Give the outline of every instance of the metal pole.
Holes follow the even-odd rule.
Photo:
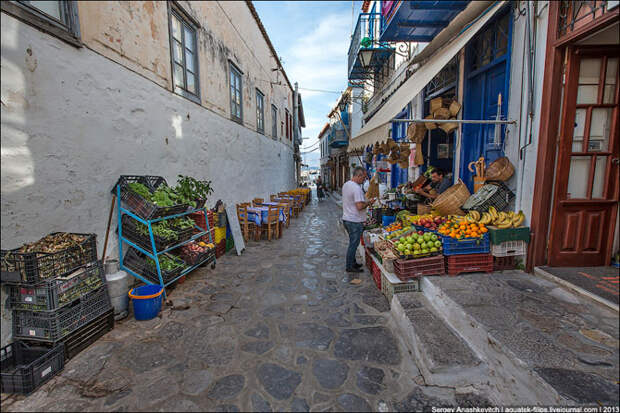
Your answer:
[[[514,120],[470,120],[448,119],[392,119],[391,122],[400,122],[423,123],[443,123],[472,124],[515,124],[518,122]]]

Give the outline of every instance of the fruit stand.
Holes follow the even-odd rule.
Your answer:
[[[367,229],[363,234],[366,262],[377,287],[391,300],[394,293],[420,290],[422,276],[453,276],[473,272],[491,272],[517,268],[516,258],[526,255],[530,235],[529,228],[522,226],[526,217],[522,211],[517,212],[508,210],[515,194],[501,181],[483,183],[472,196],[461,181],[443,193],[429,206],[430,212],[422,214],[401,207],[392,208],[388,213],[395,218],[386,220],[382,215],[392,201],[405,195],[407,185],[387,196],[383,203],[368,211]]]

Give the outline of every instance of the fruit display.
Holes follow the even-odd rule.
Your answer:
[[[442,243],[436,234],[428,232],[418,231],[422,233],[414,233],[408,236],[404,236],[393,242],[395,250],[401,258],[406,257],[417,258],[427,256],[436,253],[440,253],[442,248]]]
[[[423,227],[428,230],[432,231],[436,231],[440,225],[446,221],[446,218],[439,216],[426,215],[412,222],[412,223],[418,227]]]
[[[408,227],[397,230],[396,230],[388,234],[386,237],[387,240],[390,240],[398,238],[414,230],[415,229],[411,227]]]
[[[393,232],[399,230],[400,230],[403,228],[401,222],[397,221],[393,222],[395,223],[388,225],[390,226],[385,227],[385,230],[388,232]]]
[[[467,218],[451,218],[439,227],[438,232],[441,235],[455,239],[472,238],[482,238],[488,231],[485,224],[483,223],[470,222]]]
[[[215,249],[215,245],[211,243],[208,244],[204,242],[200,241],[201,242],[191,242],[187,244],[180,248],[179,255],[187,264],[194,265],[199,262],[204,260],[206,254]]]
[[[486,225],[491,224],[501,229],[510,228],[516,228],[521,226],[526,218],[522,210],[517,213],[513,211],[505,212],[498,212],[492,205],[488,210],[488,211],[481,214],[478,211],[472,210],[464,217],[468,223],[476,223]]]

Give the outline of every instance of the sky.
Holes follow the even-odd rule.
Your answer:
[[[361,1],[254,1],[253,3],[282,62],[284,68],[291,83],[298,82],[303,103],[306,126],[302,131],[303,141],[300,152],[317,148],[318,134],[328,119],[327,115],[335,105],[342,91],[347,88],[347,56],[353,24],[357,22],[352,20],[352,4],[354,8],[354,18],[360,13]],[[320,149],[304,155],[304,163],[314,166],[319,166]],[[317,92],[308,89],[333,91],[338,93]]]

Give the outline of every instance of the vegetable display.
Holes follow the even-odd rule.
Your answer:
[[[165,207],[181,204],[188,204],[195,208],[197,205],[197,200],[206,200],[207,196],[213,192],[211,185],[211,181],[201,181],[189,176],[178,175],[177,185],[173,188],[165,184],[160,185],[152,194],[144,184],[136,182],[129,183],[128,188],[148,201],[153,203],[158,206]]]
[[[54,233],[56,234],[51,234],[33,243],[25,244],[16,251],[22,253],[36,252],[53,253],[59,252],[70,247],[78,245],[86,240],[87,236],[77,234],[65,233]]]
[[[178,268],[183,266],[182,264],[175,260],[166,256],[167,255],[160,255],[159,258],[159,265],[161,270],[165,272],[170,272],[175,270]],[[147,258],[147,264],[152,270],[156,271],[156,264],[154,260],[150,258]]]
[[[178,218],[171,220],[164,220],[152,225],[153,234],[165,240],[178,240],[178,230],[181,230],[189,228],[193,228],[194,224],[193,220],[189,218]],[[144,236],[149,236],[148,229],[146,225],[136,221],[136,228],[139,233]]]

